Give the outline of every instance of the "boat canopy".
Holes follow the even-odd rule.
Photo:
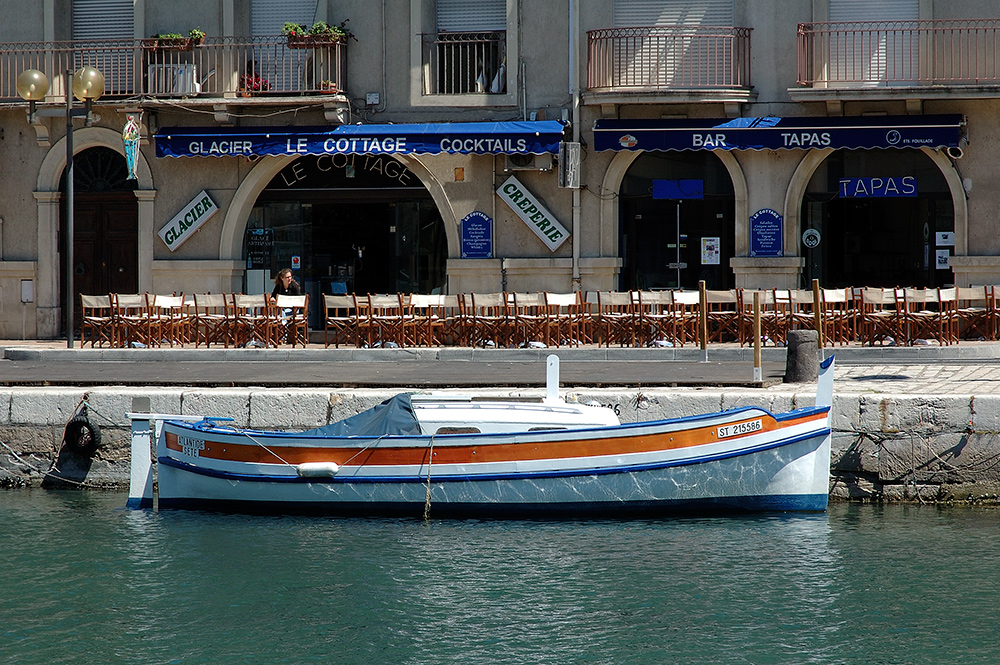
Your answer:
[[[413,410],[410,393],[401,393],[370,409],[340,421],[321,427],[303,431],[297,435],[307,437],[352,436],[371,437],[397,435],[421,435],[421,428]]]

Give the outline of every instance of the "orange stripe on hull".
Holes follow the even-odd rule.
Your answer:
[[[652,434],[640,434],[601,438],[558,441],[536,441],[508,444],[453,445],[436,438],[433,464],[462,464],[508,462],[640,453],[693,447],[718,442],[717,425]],[[257,443],[242,444],[214,441],[206,437],[211,433],[192,431],[191,436],[204,441],[204,448],[197,453],[200,458],[240,462],[271,464],[279,463],[298,464],[312,462],[334,462],[341,466],[392,465],[419,465],[427,462],[428,447],[372,447],[359,453],[359,448],[279,446],[271,439],[267,441],[269,449]],[[763,414],[724,424],[729,426],[761,420],[763,428],[746,434],[731,436],[721,440],[732,441],[826,418],[826,414],[819,413],[777,422],[771,416]],[[168,431],[165,435],[166,448],[178,452],[184,451],[176,434]]]

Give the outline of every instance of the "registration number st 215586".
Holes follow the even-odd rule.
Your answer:
[[[758,419],[752,421],[737,423],[731,425],[721,426],[718,429],[718,438],[725,438],[757,432],[763,429],[762,420]]]

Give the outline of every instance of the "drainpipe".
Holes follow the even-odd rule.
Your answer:
[[[579,0],[569,0],[569,81],[572,109],[572,124],[573,142],[579,143],[581,138],[580,121],[579,67],[578,63],[580,38],[580,27]],[[572,241],[572,290],[577,291],[582,290],[580,270],[580,228],[581,206],[581,187],[574,187],[572,191],[572,223],[571,227]]]

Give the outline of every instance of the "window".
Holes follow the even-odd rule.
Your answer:
[[[436,95],[473,94],[502,94],[507,92],[506,60],[507,52],[507,31],[506,0],[437,0],[435,7],[435,32],[424,35],[423,44],[425,81],[423,94]]]

